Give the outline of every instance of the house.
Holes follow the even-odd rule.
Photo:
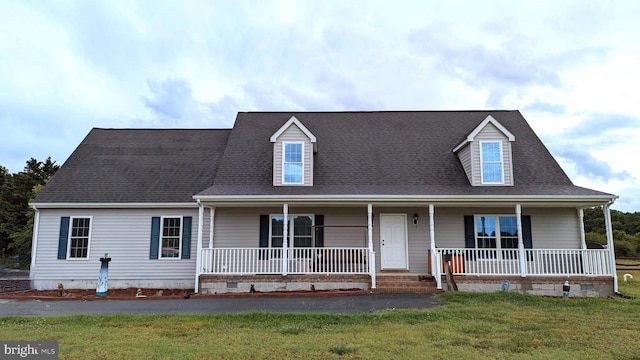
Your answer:
[[[392,291],[447,289],[444,272],[448,266],[460,290],[495,291],[507,285],[512,290],[544,295],[561,295],[564,281],[570,281],[572,296],[607,296],[618,290],[609,209],[617,196],[574,185],[518,111],[388,111],[382,112],[239,112],[232,129],[93,129],[31,204],[36,211],[31,268],[32,288],[51,289],[62,283],[67,288],[96,288],[101,257],[110,257],[109,282],[110,288],[182,288],[204,293],[248,292],[252,284],[257,291],[279,291],[359,288]],[[607,219],[607,249],[588,249],[585,243],[582,209],[601,206]]]

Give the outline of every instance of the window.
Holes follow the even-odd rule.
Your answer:
[[[303,170],[304,166],[303,161],[303,143],[283,143],[283,184],[303,184]]]
[[[181,235],[182,227],[182,217],[162,217],[162,231],[160,239],[160,258],[180,258],[180,250],[182,234]]]
[[[91,226],[91,218],[79,218],[71,218],[71,230],[69,236],[69,249],[68,258],[84,259],[88,258]]]
[[[289,237],[288,247],[313,247],[313,215],[289,215],[289,221],[288,225]],[[270,247],[283,247],[283,242],[284,220],[284,215],[271,215],[271,226]],[[293,242],[289,240],[293,238]]]
[[[503,184],[502,147],[502,142],[480,142],[481,150],[481,176],[483,184]]]
[[[494,249],[498,250],[517,249],[518,245],[517,220],[515,216],[489,216],[479,215],[475,217],[476,231],[476,248],[481,249]],[[484,257],[495,258],[497,252],[493,251],[483,253]],[[504,258],[509,258],[512,253],[506,251],[502,252],[498,252],[498,255]]]

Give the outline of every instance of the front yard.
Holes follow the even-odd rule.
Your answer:
[[[256,313],[229,315],[131,315],[43,317],[0,317],[0,340],[59,340],[61,359],[152,359],[173,358],[196,359],[222,358],[226,359],[341,358],[367,359],[372,358],[424,358],[443,359],[504,358],[529,358],[534,359],[567,358],[630,359],[640,355],[640,344],[637,337],[640,330],[640,300],[604,299],[559,299],[528,296],[512,293],[477,294],[448,292],[438,296],[450,305],[427,310],[389,310],[376,313],[353,315]]]

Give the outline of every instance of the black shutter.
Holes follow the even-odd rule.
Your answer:
[[[259,248],[269,248],[269,215],[260,215],[259,243]],[[267,258],[268,250],[260,250],[259,255],[259,260],[263,260]]]
[[[160,235],[160,217],[152,217],[151,227],[150,248],[150,252],[149,259],[158,259],[158,255]]]
[[[523,215],[522,217],[521,215],[522,230],[522,234],[524,246],[525,249],[532,249],[532,240],[531,221],[531,217],[528,215]]]
[[[324,247],[324,215],[315,215],[315,247]]]
[[[468,248],[475,248],[475,231],[474,216],[470,215],[465,215],[464,217],[465,235],[465,247]]]
[[[192,221],[192,217],[183,217],[182,232],[182,250],[181,259],[190,259],[191,245]]]
[[[69,233],[69,229],[70,217],[61,217],[61,220],[59,236],[58,252],[57,259],[66,259],[67,253],[67,248]]]

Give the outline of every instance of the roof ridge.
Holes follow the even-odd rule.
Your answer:
[[[248,114],[289,114],[293,113],[316,114],[331,113],[335,114],[346,113],[359,113],[363,114],[368,113],[445,113],[443,112],[458,113],[483,112],[519,112],[519,109],[487,109],[483,110],[387,110],[365,111],[356,110],[344,111],[331,110],[323,111],[314,111],[294,110],[286,111],[288,110],[270,111],[240,111],[237,113]]]

